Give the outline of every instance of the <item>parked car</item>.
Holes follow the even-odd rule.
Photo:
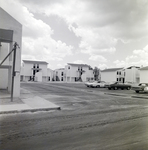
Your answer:
[[[130,84],[126,84],[118,82],[114,82],[114,83],[108,85],[108,88],[109,90],[114,89],[114,90],[121,89],[121,90],[126,89],[128,90],[131,89],[131,85]]]
[[[97,82],[93,80],[92,82],[92,80],[84,83],[87,87],[91,87],[91,83],[92,84],[95,82]]]
[[[141,83],[137,86],[132,86],[132,91],[133,89],[136,93],[143,92],[148,92],[148,83]]]
[[[90,86],[94,88],[103,87],[105,87],[106,83],[105,81],[96,81],[98,82],[93,82]]]

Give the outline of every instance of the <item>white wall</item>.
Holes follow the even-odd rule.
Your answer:
[[[138,68],[133,67],[130,69],[125,69],[125,82],[131,82],[136,83],[140,80],[138,80],[140,77],[140,72]]]
[[[113,72],[101,72],[101,81],[109,82],[116,81],[116,72],[115,71]]]
[[[32,69],[34,65],[34,63],[29,63],[23,62],[23,65],[21,71],[21,75],[25,77],[24,78],[23,77],[24,81],[28,81],[30,76],[33,76],[33,69]],[[45,81],[43,82],[48,81],[48,77],[47,64],[40,64],[38,61],[39,67],[39,69],[42,69],[38,71],[42,73],[42,81]]]
[[[17,75],[14,78],[14,83],[13,96],[15,97],[19,97],[20,95],[20,75],[19,71],[20,73],[21,63],[21,50],[22,34],[22,25],[12,17],[6,12],[2,9],[0,7],[0,28],[3,29],[9,30],[13,30],[13,41],[17,42],[20,48],[19,49],[17,48],[16,52],[16,56],[15,71],[18,71]],[[11,89],[12,75],[12,68],[9,68],[8,71],[8,90],[10,93]],[[12,50],[14,42],[13,44],[11,41],[10,46],[10,50]],[[12,56],[7,60],[12,61]]]
[[[140,83],[148,83],[148,70],[140,70]]]
[[[75,82],[75,77],[78,78],[79,77],[79,73],[78,68],[79,66],[81,68],[79,64],[78,66],[72,65],[68,65],[64,67],[66,68],[65,69],[66,81],[69,82]],[[89,70],[89,67],[87,66],[82,66],[82,70],[86,71],[84,73],[83,71],[82,77],[81,75],[82,79],[83,82],[87,81],[88,78],[94,78],[93,71],[94,70]],[[70,68],[70,69],[67,68],[71,67]]]

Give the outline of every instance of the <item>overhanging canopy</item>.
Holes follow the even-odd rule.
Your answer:
[[[13,30],[10,30],[0,29],[0,42],[5,42],[9,43],[13,41]]]

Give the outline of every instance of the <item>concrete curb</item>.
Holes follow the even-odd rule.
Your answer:
[[[130,97],[135,98],[139,98],[148,99],[148,97],[144,96],[140,96],[132,95],[131,96],[123,94],[110,93],[103,93],[107,95],[119,96]]]
[[[44,111],[57,110],[61,110],[61,107],[56,107],[58,108],[44,108],[32,109],[18,110],[5,111],[1,111],[0,114],[7,114],[20,113],[33,112]]]
[[[148,97],[142,96],[130,96],[134,98],[139,98],[148,99]]]

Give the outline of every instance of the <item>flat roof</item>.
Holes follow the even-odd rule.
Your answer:
[[[110,69],[105,69],[100,72],[111,72],[123,69],[124,68],[108,68]]]
[[[42,61],[30,60],[21,60],[25,63],[38,64],[49,64],[45,61]]]
[[[77,66],[83,66],[92,67],[86,64],[79,64],[71,63],[67,63],[68,65]]]

